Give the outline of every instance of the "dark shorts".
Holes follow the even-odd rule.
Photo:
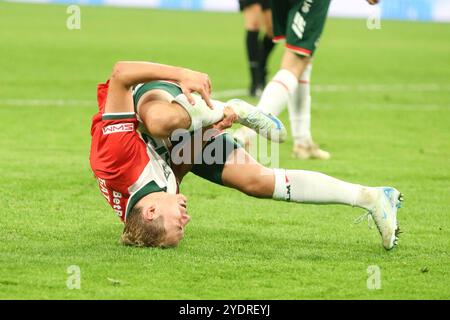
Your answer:
[[[191,171],[194,174],[216,184],[223,185],[222,178],[222,174],[226,161],[231,153],[235,150],[241,147],[233,138],[231,134],[227,133],[223,133],[213,138],[207,142],[202,151],[209,150],[216,150],[221,154],[214,154],[215,161],[212,163],[205,163],[205,157],[199,157],[195,163]],[[197,161],[201,163],[197,164]]]
[[[182,91],[180,87],[173,83],[165,81],[151,81],[153,82],[144,83],[146,84],[136,86],[133,91],[133,95],[134,105],[135,112],[137,112],[137,107],[139,99],[148,91],[158,89],[163,90],[169,93],[174,97],[175,97],[183,92]]]
[[[247,7],[254,4],[260,4],[263,10],[269,10],[271,9],[270,4],[270,0],[239,0],[239,2],[240,10],[242,11]]]
[[[211,138],[204,146],[201,154],[198,158],[194,160],[194,164],[191,170],[192,173],[214,183],[223,185],[222,178],[222,174],[226,161],[231,153],[235,150],[241,147],[233,138],[229,133],[223,133]],[[163,81],[153,81],[138,87],[134,90],[133,94],[134,104],[136,109],[140,98],[147,92],[151,90],[158,89],[164,90],[175,97],[183,92],[181,90],[176,84]],[[181,142],[181,139],[176,141],[171,140],[172,146],[175,148],[177,144]],[[208,153],[213,156],[208,158],[201,155]],[[215,161],[210,161],[212,157]],[[147,139],[151,139],[151,137],[147,137]],[[158,153],[161,153],[157,150]]]
[[[299,55],[306,56],[312,56],[317,46],[324,28],[331,0],[271,0],[273,21],[274,42],[286,40],[286,48],[294,52]]]

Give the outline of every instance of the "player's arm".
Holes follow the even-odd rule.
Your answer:
[[[127,62],[123,61],[115,64],[110,80],[107,99],[105,109],[105,113],[134,112],[134,108],[132,96],[132,87],[137,84],[161,79],[177,81],[191,104],[196,103],[190,94],[197,91],[211,108],[212,106],[209,97],[211,93],[211,83],[207,74],[202,73],[183,68],[155,63],[143,62]]]

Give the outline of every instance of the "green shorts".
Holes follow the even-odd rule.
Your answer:
[[[317,46],[323,30],[331,0],[271,0],[273,21],[274,37],[274,43],[286,39],[286,48],[294,52],[299,55],[306,56],[312,56]]]
[[[137,107],[139,99],[148,91],[158,89],[163,90],[169,93],[174,97],[175,97],[182,93],[182,91],[180,87],[173,83],[166,81],[154,81],[139,85],[134,88],[133,92],[134,108],[136,113],[137,111]]]
[[[202,154],[203,156],[203,151],[210,153],[209,151],[213,151],[214,161],[208,161],[203,157],[196,158],[191,172],[211,182],[218,184],[223,185],[222,178],[222,174],[226,161],[231,153],[236,149],[241,148],[241,146],[233,139],[231,135],[227,133],[223,133],[212,138],[203,146]],[[133,91],[133,97],[135,109],[136,110],[140,98],[147,92],[151,90],[158,89],[164,90],[175,97],[183,92],[181,90],[176,84],[164,81],[153,81],[136,87]],[[174,147],[181,141],[179,140],[175,141],[171,140],[172,146]],[[214,152],[218,150],[218,154]]]
[[[196,160],[191,172],[198,176],[216,184],[223,185],[222,178],[222,174],[226,161],[231,153],[235,150],[242,147],[234,140],[231,134],[227,133],[223,133],[208,141],[205,145],[202,151],[209,150],[216,150],[221,154],[215,154],[214,159],[215,161],[211,163],[206,163],[204,157],[199,157]]]

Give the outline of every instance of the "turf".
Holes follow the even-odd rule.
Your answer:
[[[190,200],[190,211],[193,217],[184,240],[178,248],[165,250],[131,248],[120,245],[121,224],[102,198],[90,171],[88,160],[90,118],[96,112],[95,85],[108,77],[112,64],[117,60],[147,60],[184,66],[209,72],[216,91],[248,87],[248,78],[243,42],[242,17],[237,13],[204,13],[92,7],[82,7],[82,30],[66,30],[66,6],[10,4],[0,2],[0,173],[0,299],[448,299],[450,295],[450,220],[449,216],[450,148],[450,25],[382,21],[382,30],[368,31],[363,20],[329,20],[314,63],[313,128],[315,139],[332,154],[333,160],[300,162],[290,158],[291,140],[280,146],[280,166],[321,171],[346,180],[372,185],[394,185],[405,194],[406,202],[398,216],[403,232],[398,248],[390,252],[383,251],[377,231],[352,223],[362,210],[338,206],[301,205],[253,199],[232,190],[218,187],[189,174],[181,187]],[[67,267],[77,264],[81,270],[81,290],[70,290],[66,287]],[[381,290],[367,290],[367,268],[372,265],[381,267]],[[282,51],[280,45],[271,59],[271,72],[275,73]],[[286,111],[281,118],[288,123]]]

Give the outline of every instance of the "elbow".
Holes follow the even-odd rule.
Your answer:
[[[123,86],[130,87],[127,80],[126,63],[121,61],[117,62],[116,62],[114,66],[111,74],[110,81],[113,82],[123,85]]]

